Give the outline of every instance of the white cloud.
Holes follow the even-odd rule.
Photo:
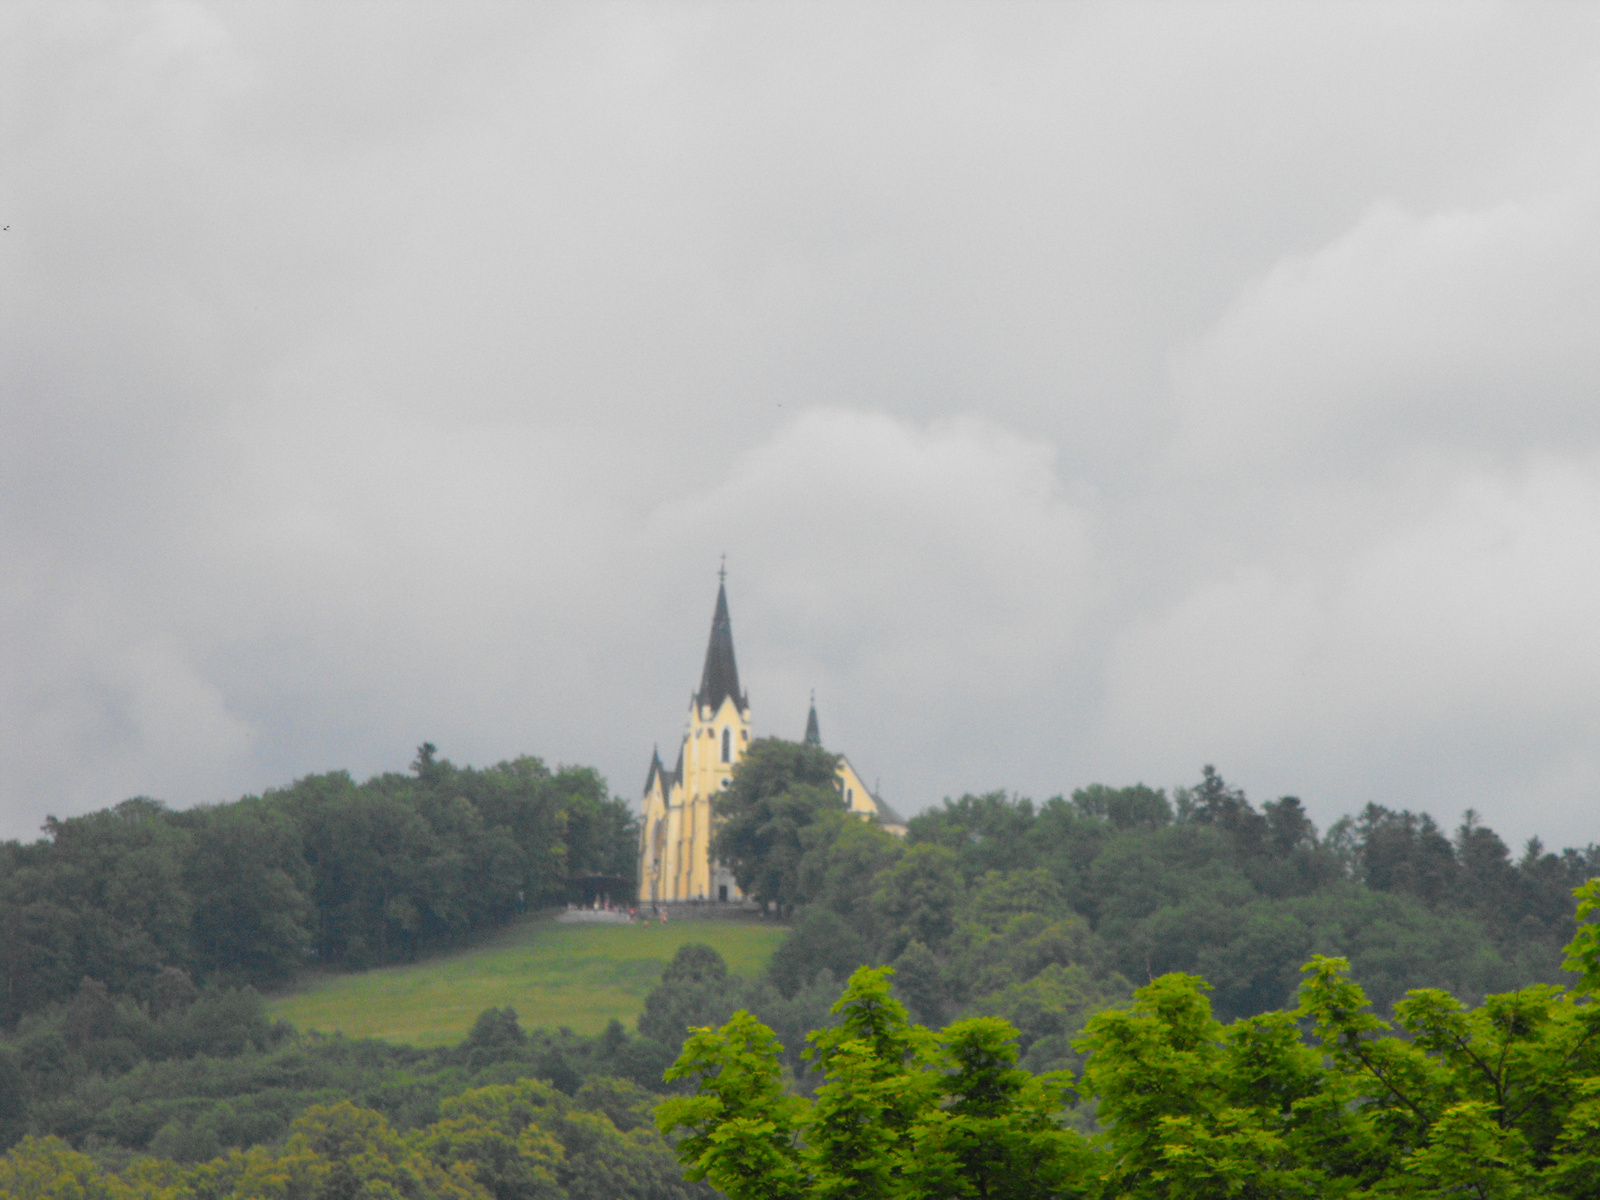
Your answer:
[[[1587,187],[1487,207],[1417,216],[1390,202],[1375,204],[1347,234],[1314,253],[1285,260],[1248,288],[1218,324],[1184,356],[1176,372],[1181,417],[1179,453],[1213,468],[1294,477],[1310,472],[1344,475],[1390,466],[1424,446],[1468,448],[1497,454],[1600,437],[1600,359],[1594,352],[1594,330],[1600,327],[1600,194]]]
[[[1432,810],[1445,819],[1470,806],[1489,811],[1503,832],[1592,839],[1594,752],[1600,723],[1593,681],[1600,673],[1600,636],[1592,617],[1600,607],[1600,455],[1574,459],[1537,458],[1512,471],[1466,471],[1431,510],[1382,530],[1368,542],[1334,555],[1310,546],[1299,556],[1262,560],[1197,587],[1160,614],[1122,630],[1108,661],[1109,694],[1100,732],[1107,757],[1131,770],[1141,761],[1162,763],[1174,775],[1200,759],[1241,766],[1267,790],[1294,791],[1312,800],[1324,821],[1367,801]],[[1536,801],[1525,784],[1536,779],[1543,790]]]
[[[13,836],[34,834],[47,811],[65,814],[114,802],[140,791],[140,782],[156,778],[175,793],[191,797],[220,796],[233,788],[258,732],[195,663],[193,649],[175,637],[130,627],[111,586],[79,578],[70,589],[42,589],[31,598],[49,610],[6,614],[8,628],[29,628],[34,635],[27,644],[11,646],[7,659],[9,686],[0,690],[0,725],[8,752],[0,780],[8,797],[47,797],[51,806],[13,806],[6,815],[6,832]]]

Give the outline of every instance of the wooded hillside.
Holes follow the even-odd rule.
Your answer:
[[[754,743],[724,797],[719,849],[763,901],[796,914],[794,932],[772,961],[771,980],[787,995],[799,994],[825,970],[838,986],[858,965],[893,964],[895,991],[919,1020],[935,1025],[962,1014],[1003,1013],[1021,1028],[1025,1053],[1037,1037],[1061,1047],[1064,1031],[1048,1016],[1063,988],[1081,998],[1117,996],[1168,971],[1190,972],[1209,979],[1218,1013],[1227,1020],[1293,1005],[1301,965],[1315,953],[1346,957],[1370,998],[1383,1010],[1413,987],[1436,986],[1475,1002],[1487,994],[1537,982],[1562,982],[1562,947],[1575,933],[1573,888],[1600,873],[1600,846],[1549,852],[1535,838],[1518,855],[1469,812],[1450,837],[1428,815],[1371,805],[1320,834],[1292,795],[1256,805],[1208,766],[1195,786],[1174,791],[1095,785],[1040,803],[999,793],[950,800],[912,819],[903,842],[846,814],[825,787],[831,760],[820,749],[766,739]]]
[[[592,768],[551,769],[529,756],[484,769],[457,768],[423,746],[410,774],[387,773],[358,784],[345,771],[307,777],[287,787],[225,804],[173,811],[150,799],[134,799],[85,817],[48,821],[44,840],[0,845],[0,1026],[76,993],[86,976],[119,993],[148,1001],[162,968],[182,969],[199,983],[268,984],[283,980],[307,962],[360,967],[405,960],[495,925],[523,909],[560,901],[575,875],[600,874],[631,880],[635,870],[635,824],[626,804],[609,796],[604,782]]]

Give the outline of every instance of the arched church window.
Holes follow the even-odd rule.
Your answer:
[[[723,763],[731,762],[731,729],[725,726],[722,731],[722,737],[721,756]]]

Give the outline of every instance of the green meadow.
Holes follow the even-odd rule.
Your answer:
[[[426,1047],[457,1042],[486,1007],[513,1006],[524,1028],[566,1026],[579,1033],[598,1034],[613,1017],[630,1029],[670,958],[686,942],[703,942],[717,949],[734,973],[750,979],[762,970],[787,929],[753,922],[687,921],[666,924],[558,924],[549,913],[527,917],[465,949],[416,963],[353,973],[312,973],[296,989],[266,998],[271,1017],[286,1019],[300,1029],[379,1038]]]

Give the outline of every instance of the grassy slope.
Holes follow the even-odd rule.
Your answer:
[[[485,1007],[513,1005],[524,1028],[567,1026],[580,1033],[599,1033],[613,1016],[630,1029],[667,962],[683,943],[707,942],[722,954],[733,973],[749,978],[760,972],[787,929],[757,923],[700,921],[660,925],[558,924],[546,916],[534,916],[516,923],[471,948],[414,964],[355,973],[312,975],[296,991],[268,998],[269,1011],[302,1029],[379,1037],[426,1047],[458,1041]]]

